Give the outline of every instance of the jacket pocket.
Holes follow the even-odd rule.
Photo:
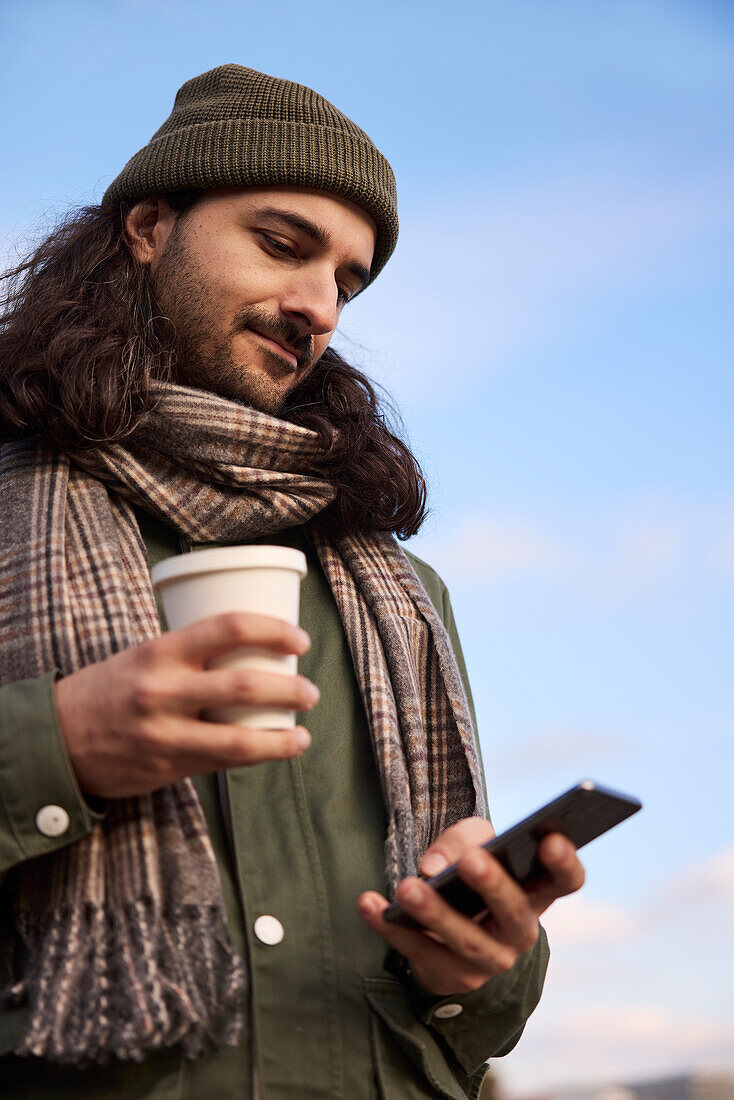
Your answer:
[[[399,980],[388,978],[363,978],[365,993],[371,1012],[371,1032],[377,1079],[380,1089],[381,1100],[437,1100],[474,1100],[478,1096],[483,1073],[473,1076],[467,1092],[458,1082],[443,1051],[430,1031],[414,1014],[407,991]]]

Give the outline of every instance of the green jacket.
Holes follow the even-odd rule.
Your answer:
[[[299,528],[265,541],[297,546],[307,554],[309,573],[302,585],[301,620],[313,643],[298,669],[321,688],[321,701],[312,713],[298,717],[312,732],[311,748],[299,759],[240,768],[195,779],[217,857],[231,929],[237,947],[250,959],[253,1040],[192,1062],[174,1055],[155,1056],[143,1064],[115,1064],[83,1071],[15,1057],[11,1052],[25,1024],[25,1008],[0,1009],[0,1095],[25,1100],[123,1098],[130,1100],[230,1100],[252,1096],[253,1069],[263,1100],[359,1100],[442,1097],[457,1100],[478,1095],[487,1060],[512,1050],[540,996],[548,957],[545,935],[510,970],[471,994],[437,999],[390,967],[387,945],[364,924],[356,911],[356,897],[367,888],[385,892],[383,844],[385,813],[362,705],[336,606],[316,558]],[[78,790],[53,711],[52,674],[0,688],[0,876],[24,861],[61,848],[90,832],[95,812]],[[140,510],[138,517],[151,565],[190,548],[177,533]],[[411,556],[415,568],[449,632],[465,682],[466,675],[447,591],[431,567]],[[36,825],[38,810],[47,805],[62,806],[70,824],[61,836],[45,836]],[[276,946],[260,942],[252,925],[265,914],[277,917],[286,933]],[[448,1002],[461,1007],[461,1012],[444,1019],[435,1010]],[[6,878],[0,914],[7,914],[12,875]]]

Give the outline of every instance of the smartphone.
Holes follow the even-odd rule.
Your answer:
[[[528,887],[548,874],[536,855],[538,843],[546,834],[560,832],[571,840],[577,849],[585,845],[641,809],[642,803],[634,797],[607,789],[588,779],[582,781],[503,833],[483,845],[521,886]],[[426,880],[449,904],[469,917],[475,916],[487,909],[485,901],[458,877],[457,864],[452,864],[436,875]],[[422,927],[403,910],[396,901],[382,913],[385,920],[411,928]]]

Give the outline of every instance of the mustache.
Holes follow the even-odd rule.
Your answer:
[[[284,342],[292,348],[299,361],[299,365],[303,367],[309,366],[313,357],[313,337],[309,334],[304,336],[294,323],[283,317],[273,317],[257,309],[244,309],[237,314],[233,323],[233,331],[238,332],[253,327],[264,335]]]

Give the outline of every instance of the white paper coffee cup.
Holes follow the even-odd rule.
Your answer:
[[[229,611],[244,611],[270,615],[298,625],[300,582],[307,572],[305,555],[300,551],[289,547],[256,545],[215,548],[197,551],[167,559],[153,567],[151,574],[154,589],[160,595],[170,630],[180,629],[206,617]],[[283,729],[295,726],[295,712],[280,708],[268,708],[237,705],[207,710],[204,716],[215,721],[259,728]],[[240,647],[212,660],[210,668],[245,668],[290,675],[297,673],[297,655],[280,655],[255,647]]]

